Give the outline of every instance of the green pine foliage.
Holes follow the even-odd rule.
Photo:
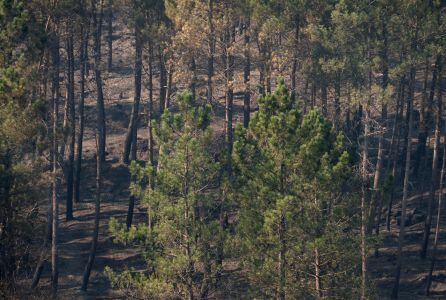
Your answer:
[[[216,239],[219,235],[218,219],[213,217],[218,197],[217,183],[220,168],[214,157],[211,146],[213,135],[209,125],[210,120],[208,107],[198,105],[189,93],[183,93],[177,97],[178,112],[166,111],[161,118],[158,131],[158,141],[161,149],[158,160],[159,167],[155,178],[151,178],[153,174],[153,166],[143,167],[133,162],[131,170],[138,183],[131,186],[132,193],[140,197],[148,212],[150,223],[126,230],[113,218],[110,223],[110,228],[117,241],[126,242],[137,242],[144,247],[148,271],[143,275],[129,271],[118,275],[109,269],[108,273],[112,283],[137,290],[146,297],[187,297],[199,294],[207,282],[204,278],[211,278],[210,261]],[[153,184],[143,185],[151,179]]]
[[[352,187],[349,181],[351,174],[348,155],[344,148],[342,135],[337,133],[329,122],[325,120],[317,110],[313,110],[303,117],[287,90],[284,84],[281,80],[275,92],[259,99],[259,110],[254,116],[248,129],[237,128],[233,156],[237,177],[234,190],[234,197],[238,199],[240,205],[237,243],[241,248],[241,257],[242,265],[248,272],[253,297],[268,298],[283,294],[287,297],[296,299],[317,296],[315,288],[315,263],[319,266],[320,295],[330,298],[339,297],[357,298],[359,284],[355,276],[359,259],[357,247],[359,241],[357,235],[347,229],[355,226],[356,219],[355,212],[350,209],[356,205],[356,200],[350,192]],[[314,258],[317,251],[318,258]]]

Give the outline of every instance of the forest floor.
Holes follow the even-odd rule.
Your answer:
[[[124,222],[127,211],[129,192],[128,186],[130,177],[127,167],[120,162],[125,133],[127,127],[133,99],[133,37],[123,24],[117,24],[115,29],[114,54],[114,69],[110,72],[104,72],[104,93],[106,101],[107,131],[107,161],[105,169],[104,191],[102,195],[99,244],[87,292],[80,292],[82,276],[88,257],[90,247],[94,218],[95,172],[95,137],[94,133],[95,121],[95,85],[91,75],[88,87],[91,92],[87,92],[86,111],[87,124],[84,147],[84,157],[81,186],[81,202],[74,205],[74,221],[65,222],[65,206],[62,198],[60,207],[59,282],[59,299],[124,299],[125,295],[111,288],[103,270],[107,266],[121,270],[132,267],[143,267],[143,260],[135,249],[113,243],[108,232],[108,221],[112,216]],[[422,295],[430,259],[423,260],[419,258],[419,253],[423,222],[421,221],[408,227],[404,249],[404,256],[400,294],[402,299],[425,299]],[[398,226],[393,218],[390,232],[385,231],[385,225],[382,226],[381,235],[383,241],[379,249],[379,256],[375,257],[372,250],[369,260],[369,274],[371,279],[376,279],[377,299],[386,299],[390,294],[394,278],[398,240]],[[433,294],[431,298],[446,299],[446,232],[443,228],[440,239],[439,255],[432,287]],[[46,264],[38,290],[25,294],[25,298],[44,297],[48,294],[50,287],[50,266]],[[427,195],[415,195],[410,198],[408,208],[426,210]],[[138,134],[139,159],[145,159],[144,144],[146,136],[146,128],[140,127]],[[214,125],[218,131],[223,128],[224,120],[222,106],[218,105],[215,111]],[[146,220],[145,214],[136,207],[134,219],[135,223]],[[236,98],[235,105],[235,121],[239,118],[241,103]],[[49,200],[47,198],[41,208],[43,224]],[[143,82],[143,99],[147,99],[147,91]],[[40,246],[41,240],[36,240],[36,248]],[[400,208],[398,204],[393,207],[394,212]],[[223,298],[233,299],[238,297],[227,296]]]

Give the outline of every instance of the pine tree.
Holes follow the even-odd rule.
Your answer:
[[[342,136],[336,134],[331,125],[316,111],[312,111],[302,119],[300,112],[285,86],[281,80],[276,91],[259,99],[259,110],[253,117],[247,131],[238,126],[234,148],[234,164],[237,177],[235,192],[235,198],[240,199],[239,226],[239,242],[242,248],[241,259],[249,274],[253,296],[262,297],[290,298],[350,296],[358,295],[357,280],[345,275],[335,274],[335,268],[347,270],[352,262],[356,263],[359,257],[353,250],[358,241],[353,235],[343,232],[344,226],[354,225],[342,221],[347,214],[352,198],[343,192],[349,170],[347,153],[343,149]],[[332,249],[339,251],[339,256],[330,257],[334,264],[327,263],[326,253]],[[341,285],[349,286],[349,290],[339,289]],[[307,274],[312,274],[310,281]]]
[[[165,111],[160,121],[157,137],[162,150],[158,159],[161,166],[152,185],[144,185],[153,174],[153,166],[149,164],[144,168],[133,162],[131,168],[133,176],[139,180],[131,186],[132,193],[142,199],[143,204],[150,212],[149,223],[132,227],[128,230],[114,220],[110,222],[111,230],[117,241],[133,242],[142,240],[146,250],[145,255],[149,271],[142,278],[130,272],[118,275],[109,270],[109,275],[115,284],[125,284],[137,289],[139,293],[162,297],[180,297],[190,299],[198,297],[205,298],[208,293],[210,280],[213,276],[210,262],[212,250],[208,247],[214,247],[219,228],[218,221],[213,215],[218,197],[217,190],[219,167],[212,154],[211,142],[213,135],[209,127],[209,108],[197,104],[190,93],[181,93],[177,98],[178,112]]]

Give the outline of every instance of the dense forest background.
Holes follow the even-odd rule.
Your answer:
[[[0,299],[56,298],[65,299],[123,298],[140,299],[409,299],[446,297],[446,238],[443,194],[446,159],[446,134],[443,106],[446,36],[445,4],[441,1],[387,0],[95,0],[0,0]]]

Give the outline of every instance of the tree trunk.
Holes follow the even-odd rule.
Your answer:
[[[75,173],[74,199],[75,203],[80,201],[80,187],[81,175],[82,161],[83,141],[85,122],[84,110],[85,94],[85,76],[87,65],[88,40],[89,30],[89,22],[87,22],[86,28],[82,30],[82,34],[80,65],[80,91],[79,114],[79,129],[77,141],[77,153]]]
[[[208,41],[209,45],[207,73],[207,101],[209,104],[212,103],[213,98],[212,81],[212,77],[214,73],[214,67],[215,45],[215,33],[213,19],[213,5],[214,1],[213,0],[209,0],[208,15],[208,20],[209,34]]]
[[[97,89],[97,134],[98,138],[96,160],[96,187],[95,214],[94,227],[90,252],[88,260],[83,274],[81,290],[85,291],[87,289],[88,283],[95,257],[98,242],[100,213],[100,207],[102,183],[102,171],[103,163],[105,163],[105,123],[104,104],[102,86],[102,80],[100,68],[100,47],[102,28],[103,2],[102,0],[100,2],[100,7],[99,18],[97,20],[95,0],[92,0],[93,20],[93,25],[95,29],[95,45],[94,50],[95,62],[94,66],[95,72],[95,78]]]
[[[395,279],[395,283],[392,292],[392,298],[394,299],[398,298],[399,287],[402,264],[402,256],[403,246],[405,234],[405,230],[406,210],[408,194],[410,170],[411,154],[412,143],[411,138],[412,134],[413,112],[414,84],[416,71],[413,65],[410,70],[409,88],[408,101],[408,112],[409,116],[406,141],[407,140],[406,152],[405,165],[404,177],[403,192],[401,217],[399,238],[398,245],[396,274]]]
[[[226,58],[225,56],[226,71],[225,73],[226,81],[225,122],[225,133],[227,161],[227,168],[228,174],[230,173],[232,168],[231,163],[231,159],[233,139],[233,131],[232,127],[233,119],[233,87],[234,65],[234,57],[231,52],[230,45],[234,43],[235,37],[233,34],[231,28],[227,27],[225,37],[227,45],[226,46],[225,52]]]
[[[438,206],[437,204],[438,209],[437,214],[437,219],[435,233],[434,242],[431,257],[431,262],[426,282],[426,291],[425,289],[426,296],[430,296],[430,289],[432,280],[432,276],[436,261],[438,244],[439,234],[440,230],[441,214],[441,210],[443,194],[444,182],[445,173],[446,165],[446,135],[443,134],[444,139],[443,150],[443,159],[440,178],[439,185]]]
[[[396,181],[398,161],[398,156],[400,148],[400,139],[402,128],[401,129],[402,124],[401,124],[403,117],[404,106],[405,86],[405,80],[404,75],[400,82],[400,90],[397,102],[397,110],[395,118],[394,131],[397,131],[392,134],[395,135],[396,133],[396,143],[395,150],[392,155],[392,170],[391,174],[392,178],[391,179],[392,181],[390,191],[390,197],[387,209],[386,225],[387,231],[390,231],[391,215],[393,203],[395,192]]]
[[[141,29],[137,26],[135,26],[135,53],[134,86],[135,90],[134,99],[131,116],[129,124],[125,142],[125,148],[124,152],[123,161],[128,164],[129,160],[129,153],[131,149],[131,160],[136,160],[137,144],[138,117],[139,115],[139,107],[141,96],[141,89],[142,67],[142,48]],[[133,218],[133,213],[135,202],[135,196],[131,195],[129,199],[129,203],[126,221],[127,228],[130,228]]]
[[[33,277],[32,281],[31,288],[32,289],[36,288],[39,282],[44,266],[45,262],[47,261],[47,257],[49,249],[49,244],[51,240],[52,232],[52,206],[50,206],[50,208],[48,212],[47,220],[47,225],[45,233],[44,241],[42,247],[40,256]]]
[[[153,46],[150,42],[149,49],[149,73],[148,84],[149,96],[147,110],[148,133],[148,158],[151,165],[154,166],[155,162],[154,161],[154,150],[153,127],[152,121],[153,115]]]
[[[52,294],[55,298],[57,292],[58,282],[58,235],[59,211],[58,192],[59,186],[58,163],[58,132],[59,120],[58,116],[60,92],[59,79],[60,56],[59,51],[59,38],[55,32],[53,39],[52,51],[52,60],[53,66],[52,75],[53,79],[52,86],[53,103],[52,146],[52,191],[52,234],[51,257],[52,271],[51,269],[52,289]]]
[[[328,89],[326,84],[324,83],[321,88],[321,98],[322,104],[321,102],[322,108],[322,113],[325,118],[329,117],[328,116],[328,94],[327,89]]]
[[[142,47],[141,32],[139,27],[135,27],[135,54],[134,77],[134,99],[128,127],[125,139],[122,160],[125,164],[129,164],[129,158],[131,150],[133,144],[134,149],[136,150],[136,143],[135,136],[137,139],[137,127],[139,111],[139,107],[141,95],[141,88],[142,66]],[[136,157],[132,158],[136,160]]]
[[[296,85],[297,80],[298,58],[298,50],[297,52],[299,41],[299,37],[300,29],[299,20],[296,20],[296,25],[294,37],[294,45],[293,58],[293,62],[291,76],[291,84],[292,94],[291,94],[294,101],[296,100],[297,90],[297,83]]]
[[[69,98],[68,96],[69,104],[69,134],[70,138],[69,143],[69,149],[68,160],[66,168],[66,182],[67,186],[66,205],[66,220],[68,221],[73,219],[73,188],[74,166],[75,144],[75,140],[76,134],[75,125],[76,121],[75,119],[75,115],[74,74],[74,57],[73,32],[70,30],[69,36],[67,40],[68,68],[68,86]]]
[[[321,291],[320,276],[320,267],[319,252],[317,246],[314,250],[314,256],[315,262],[314,260],[315,274],[315,293],[316,291],[315,299],[321,299],[322,295]]]
[[[244,114],[243,124],[245,128],[248,128],[250,119],[250,79],[251,65],[250,42],[250,21],[248,20],[245,25],[244,38],[244,54],[245,58],[244,75],[244,83],[245,87],[244,98],[244,104],[243,108]]]
[[[113,0],[108,0],[107,15],[107,25],[108,33],[107,37],[108,49],[108,58],[107,60],[108,72],[111,72],[113,65],[113,14]]]
[[[367,174],[368,152],[369,119],[369,108],[367,104],[364,126],[363,147],[362,151],[361,174],[362,179],[361,198],[361,258],[361,300],[367,299],[366,298],[367,268],[366,236],[367,217],[366,216],[366,200],[368,181]]]
[[[170,63],[169,66],[167,80],[166,94],[165,99],[165,110],[168,110],[170,106],[170,100],[172,92],[172,87],[173,73],[174,71],[173,67],[173,63]]]
[[[277,299],[284,300],[286,295],[285,296],[286,274],[286,223],[285,214],[282,210],[280,218],[279,233],[280,249],[278,259],[279,263],[278,268],[279,282],[277,294]]]
[[[166,72],[164,58],[163,52],[160,46],[159,48],[159,70],[160,74],[159,83],[159,114],[162,115],[164,111],[165,106],[166,86]]]
[[[191,80],[189,85],[189,89],[192,95],[193,99],[196,99],[196,90],[197,80],[196,63],[195,58],[196,57],[192,56],[190,64],[190,69],[192,73],[192,75]]]
[[[417,178],[419,177],[420,166],[424,165],[424,161],[426,152],[426,145],[428,134],[427,117],[430,116],[430,111],[426,111],[427,101],[427,92],[428,80],[429,66],[430,62],[428,57],[426,60],[426,66],[424,76],[423,91],[420,104],[420,114],[419,127],[418,140],[418,144],[415,157],[414,168],[414,177]]]
[[[425,221],[425,225],[421,250],[420,255],[422,259],[426,258],[426,254],[428,246],[432,222],[434,201],[435,199],[435,192],[437,187],[438,181],[438,164],[440,141],[442,122],[442,104],[441,63],[441,58],[437,59],[438,65],[438,82],[437,111],[436,110],[435,122],[434,145],[432,163],[430,186],[429,196],[427,217]]]

